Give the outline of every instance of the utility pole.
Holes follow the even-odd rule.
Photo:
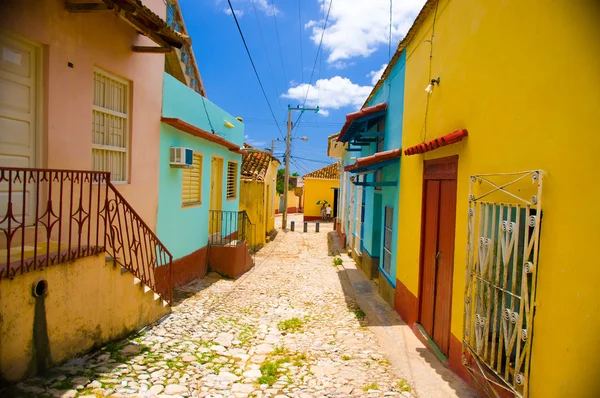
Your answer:
[[[314,111],[316,114],[319,110],[319,107],[313,108],[305,108],[300,106],[293,108],[288,105],[288,118],[287,129],[286,144],[285,163],[284,186],[283,214],[282,215],[282,229],[286,230],[287,226],[288,201],[289,179],[290,149],[292,125],[292,111],[294,110],[303,112],[306,111]]]

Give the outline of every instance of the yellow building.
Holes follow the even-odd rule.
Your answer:
[[[239,211],[246,211],[256,230],[253,245],[257,247],[263,246],[266,242],[266,238],[274,228],[275,211],[277,207],[276,200],[276,187],[277,169],[280,164],[279,160],[266,151],[257,150],[246,145],[243,151],[240,179],[240,198]]]
[[[302,177],[304,184],[303,190],[304,194],[304,221],[318,220],[322,219],[321,210],[324,200],[332,209],[331,217],[335,219],[337,207],[337,192],[339,188],[340,176],[340,163],[339,161],[307,174]]]
[[[600,269],[585,248],[597,245],[600,210],[594,203],[600,191],[591,178],[600,172],[597,118],[600,113],[600,23],[600,3],[593,0],[567,1],[545,1],[429,0],[400,45],[384,76],[405,56],[406,66],[402,144],[404,150],[400,171],[399,221],[395,308],[419,335],[425,335],[447,359],[452,369],[491,395],[493,387],[507,395],[538,397],[600,397],[598,344],[600,328]],[[592,203],[585,211],[574,211]]]

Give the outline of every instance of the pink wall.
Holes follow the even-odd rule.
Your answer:
[[[92,158],[91,140],[93,84],[93,67],[97,66],[132,82],[131,138],[130,143],[130,183],[116,186],[151,228],[155,229],[158,197],[158,162],[164,55],[158,54],[138,54],[131,51],[131,45],[155,45],[150,40],[137,34],[135,30],[110,11],[74,14],[64,11],[64,0],[11,0],[2,2],[0,13],[0,26],[9,33],[42,46],[42,91],[43,95],[42,124],[42,159],[38,160],[38,167],[91,170]],[[163,0],[143,0],[145,4],[164,19],[166,12]],[[68,67],[69,62],[73,63],[73,68]]]

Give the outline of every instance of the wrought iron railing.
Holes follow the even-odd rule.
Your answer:
[[[87,171],[19,168],[0,168],[0,279],[7,278],[11,279],[20,274],[106,252],[120,265],[170,303],[172,299],[172,255],[132,207],[110,182],[110,173]]]
[[[256,226],[251,222],[249,217],[245,211],[233,211],[209,210],[209,242],[211,245],[226,246],[236,246],[244,242],[246,243],[251,254],[257,250],[256,243]]]

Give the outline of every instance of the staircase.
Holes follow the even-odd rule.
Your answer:
[[[18,275],[105,252],[113,263],[119,265],[134,276],[134,282],[142,285],[147,292],[153,291],[156,300],[161,299],[172,305],[173,293],[173,278],[172,255],[139,215],[110,181],[110,173],[87,171],[19,168],[0,168],[0,279],[12,279]]]
[[[258,248],[256,241],[256,226],[253,224],[245,211],[233,211],[209,210],[209,248],[208,252],[210,269],[226,276],[233,278],[237,278],[254,266],[254,254]]]

